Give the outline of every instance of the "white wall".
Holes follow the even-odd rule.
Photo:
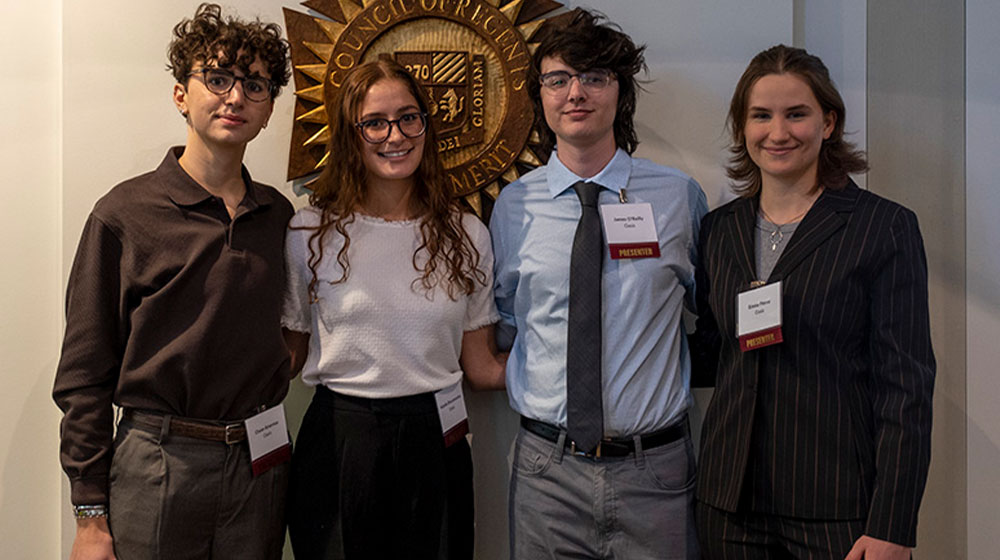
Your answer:
[[[0,7],[0,52],[7,53],[0,99],[0,130],[3,136],[0,158],[0,264],[0,377],[5,385],[0,395],[0,540],[5,558],[57,558],[59,550],[60,478],[57,455],[57,428],[59,415],[49,395],[58,353],[60,333],[60,271],[59,267],[60,219],[59,197],[60,67],[60,39],[61,9],[59,0],[40,0],[34,3],[4,2]]]
[[[867,0],[826,0],[822,2],[795,0],[795,46],[802,47],[823,60],[846,105],[845,131],[848,139],[863,151],[867,146]],[[860,186],[866,186],[867,176],[854,177]]]
[[[937,367],[935,386],[931,463],[920,513],[915,557],[919,559],[962,558],[966,556],[966,394],[966,314],[965,163],[965,29],[964,6],[951,0],[879,0],[868,2],[868,150],[871,167],[867,185],[874,192],[905,205],[917,214],[927,255],[930,322]]]
[[[1000,329],[1000,191],[997,187],[1000,165],[997,154],[1000,125],[1000,75],[997,71],[1000,49],[997,31],[1000,27],[1000,4],[992,0],[967,0],[966,5],[966,176],[967,288],[968,414],[967,436],[968,454],[968,559],[995,558],[997,554],[996,538],[1000,531],[1000,410],[997,404],[1000,393],[1000,345],[996,342]]]
[[[616,0],[565,2],[569,7],[584,6],[594,8],[608,15],[639,43],[645,43],[650,82],[640,97],[636,116],[637,130],[641,143],[636,155],[681,169],[696,178],[707,193],[710,208],[732,198],[723,168],[728,157],[725,119],[733,89],[750,59],[758,52],[779,43],[791,44],[793,39],[793,0],[756,0],[749,9],[746,1],[722,0],[703,2],[651,0],[621,2]]]

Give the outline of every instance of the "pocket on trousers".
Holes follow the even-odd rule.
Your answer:
[[[681,493],[691,490],[695,482],[696,472],[693,445],[689,436],[681,440],[659,447],[644,452],[644,458],[643,469],[650,482],[656,487],[664,491]]]
[[[165,473],[159,444],[155,436],[141,429],[134,428],[129,424],[122,422],[119,427],[114,440],[112,461],[109,473],[109,481],[112,485],[118,480],[128,481],[131,491],[142,493],[150,489],[156,489],[160,488],[165,477]]]
[[[540,476],[548,469],[552,462],[555,449],[555,444],[522,430],[517,434],[516,450],[512,468],[518,475],[533,476]]]
[[[147,558],[156,556],[160,542],[159,529],[163,516],[162,512],[163,496],[167,483],[166,470],[160,448],[155,436],[143,430],[132,427],[123,422],[119,426],[119,431],[115,441],[114,454],[109,474],[109,525],[114,538],[115,553],[118,558]]]

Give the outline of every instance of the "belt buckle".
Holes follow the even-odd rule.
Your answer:
[[[227,424],[225,427],[224,436],[224,440],[225,444],[229,445],[233,445],[240,442],[237,438],[236,431],[243,425],[239,424]]]
[[[602,448],[603,440],[599,441],[593,453],[586,452],[577,449],[576,442],[571,440],[570,445],[570,452],[572,455],[585,457],[590,458],[600,458]]]

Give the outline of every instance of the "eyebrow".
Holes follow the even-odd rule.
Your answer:
[[[782,109],[785,111],[793,111],[810,110],[809,106],[806,104],[800,104],[795,106],[789,107]],[[756,106],[751,106],[747,111],[772,111],[772,109],[764,107]]]
[[[256,70],[249,72],[235,64],[231,64],[227,66],[219,66],[217,61],[213,61],[212,65],[202,63],[201,66],[192,65],[192,72],[196,72],[202,69],[215,69],[228,71],[236,75],[237,69],[244,75],[240,77],[255,78],[263,78],[270,79],[267,75],[261,73]]]
[[[369,119],[386,117],[389,114],[382,112],[374,112],[372,113],[368,113],[361,116],[359,120],[369,120]],[[401,115],[412,112],[419,112],[419,107],[415,105],[409,105],[398,109],[397,114],[401,116]]]

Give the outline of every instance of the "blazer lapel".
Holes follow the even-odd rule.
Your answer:
[[[744,277],[743,284],[749,284],[756,276],[754,258],[755,253],[754,248],[755,242],[754,231],[756,220],[757,197],[741,198],[733,204],[730,210],[731,219],[725,221],[725,240],[724,244],[730,252],[733,259],[738,263]]]
[[[768,280],[769,284],[782,279],[832,235],[847,223],[847,213],[851,212],[861,191],[853,181],[849,183],[844,189],[837,191],[825,189],[798,226],[778,260]]]

